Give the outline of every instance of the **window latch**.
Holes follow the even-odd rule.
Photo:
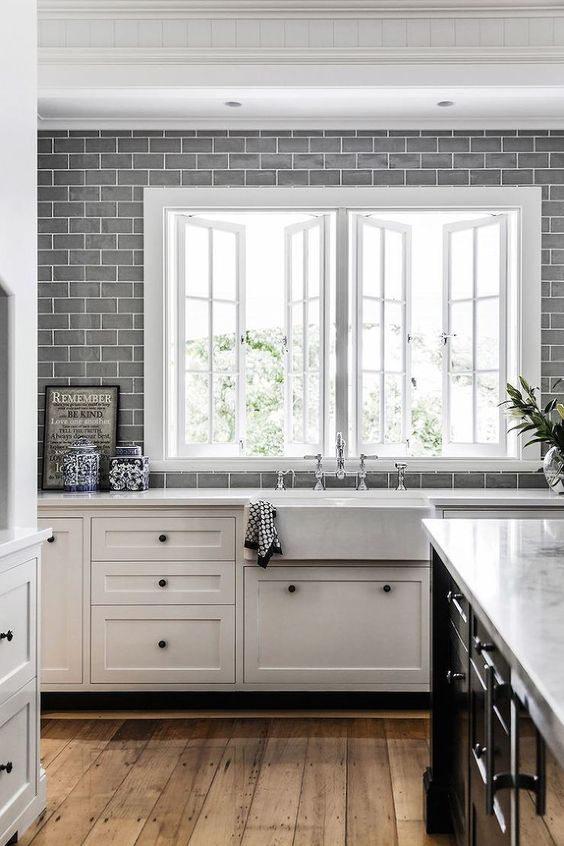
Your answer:
[[[289,348],[288,347],[288,336],[284,335],[281,340],[282,349],[284,353],[287,353]]]
[[[452,333],[450,334],[443,332],[442,332],[440,336],[442,344],[446,345],[448,339],[456,337],[456,333]]]

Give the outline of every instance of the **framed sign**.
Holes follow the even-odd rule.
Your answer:
[[[107,487],[109,457],[115,455],[119,393],[119,386],[67,386],[61,387],[49,386],[46,388],[42,486],[44,490],[63,488],[62,461],[64,455],[76,442],[79,437],[88,437],[101,451],[100,475],[100,484],[102,488]]]

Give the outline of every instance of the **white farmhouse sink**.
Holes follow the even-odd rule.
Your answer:
[[[264,497],[277,508],[276,522],[283,550],[283,558],[275,557],[275,561],[289,560],[402,560],[406,561],[429,560],[429,544],[421,525],[422,519],[433,516],[435,510],[428,504],[425,495],[416,491],[400,492],[385,490],[359,492],[346,490],[318,492],[295,489],[281,492],[273,491]]]

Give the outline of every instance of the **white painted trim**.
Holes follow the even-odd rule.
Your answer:
[[[163,411],[165,407],[163,329],[165,317],[162,279],[164,270],[163,220],[167,210],[190,207],[201,209],[236,208],[309,208],[333,210],[340,207],[381,209],[383,214],[389,209],[419,209],[427,206],[457,209],[518,209],[522,218],[518,247],[522,249],[520,276],[528,284],[520,284],[519,322],[521,333],[518,355],[518,372],[524,374],[533,385],[540,385],[540,360],[541,294],[540,290],[541,244],[541,207],[542,193],[540,187],[434,187],[402,187],[382,188],[362,187],[316,188],[225,188],[191,187],[175,188],[149,187],[144,190],[145,218],[145,277],[151,284],[145,284],[145,449],[153,459],[153,470],[189,469],[188,463],[166,460]],[[272,469],[256,463],[270,460],[243,458],[231,465],[235,469]],[[229,459],[206,459],[189,468],[224,469]],[[434,457],[430,459],[410,459],[410,468],[422,460],[425,467],[446,468],[445,458]],[[540,464],[538,448],[534,446],[523,450],[523,457],[531,460],[537,468]],[[484,468],[488,459],[461,460],[461,466]],[[271,467],[297,466],[297,459],[274,459]],[[495,459],[491,465],[497,468],[510,466],[512,459]]]
[[[345,4],[340,0],[284,0],[283,7],[280,0],[38,0],[39,19],[85,19],[92,20],[114,18],[170,18],[181,19],[206,16],[236,18],[262,16],[271,18],[318,17],[348,18],[358,15],[368,18],[383,17],[419,17],[444,16],[468,17],[476,14],[492,16],[541,16],[562,10],[561,0],[496,0],[492,3],[488,0],[377,0],[350,0]]]
[[[362,65],[408,63],[442,63],[465,64],[469,62],[498,64],[515,63],[553,64],[564,62],[564,46],[523,46],[493,47],[472,46],[434,47],[352,47],[348,48],[336,47],[206,47],[202,48],[190,47],[183,48],[171,47],[38,47],[39,65],[141,65],[260,64],[289,64],[316,65],[326,63],[340,65]]]

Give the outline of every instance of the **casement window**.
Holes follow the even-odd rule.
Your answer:
[[[148,189],[146,197],[146,426],[149,451],[163,461],[241,459],[298,459],[306,453],[333,454],[336,431],[344,433],[350,455],[373,452],[383,457],[486,459],[522,458],[517,440],[507,437],[502,408],[506,382],[523,373],[533,383],[539,378],[539,199],[537,189],[310,189]]]

